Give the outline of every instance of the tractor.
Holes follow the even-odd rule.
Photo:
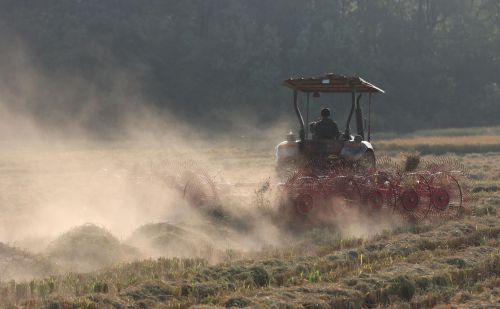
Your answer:
[[[376,162],[374,150],[371,141],[371,109],[372,95],[378,93],[385,93],[382,89],[358,77],[350,77],[329,73],[322,77],[312,78],[286,79],[283,84],[293,90],[293,106],[300,125],[298,140],[292,132],[287,137],[286,141],[281,142],[276,148],[277,172],[281,172],[305,164],[311,164],[335,166],[357,166],[362,169],[375,169]],[[310,106],[310,97],[316,98],[329,93],[347,93],[351,95],[351,105],[343,134],[337,139],[315,139],[312,133],[313,123],[309,124]],[[306,118],[305,122],[299,105],[299,92],[306,94]],[[368,97],[368,120],[364,118],[360,100],[365,93]],[[356,133],[351,132],[351,122],[354,115],[356,126]]]
[[[404,169],[389,158],[376,159],[374,149],[371,143],[371,106],[373,94],[385,93],[382,89],[358,77],[350,77],[334,74],[327,74],[318,78],[287,79],[282,83],[293,91],[293,107],[299,123],[298,139],[293,133],[287,134],[287,139],[276,146],[276,166],[280,180],[277,186],[279,194],[277,212],[280,221],[296,230],[335,223],[344,218],[350,219],[354,216],[367,216],[377,218],[384,218],[396,215],[413,224],[429,220],[460,217],[467,202],[471,201],[471,179],[463,167],[455,161],[441,158],[420,160],[415,164],[406,164]],[[220,204],[218,188],[223,187],[216,184],[215,180],[198,165],[193,163],[185,164],[174,163],[165,169],[165,173],[156,174],[168,187],[177,191],[189,205],[201,211]],[[323,139],[315,135],[309,122],[310,100],[330,93],[343,93],[350,97],[350,107],[344,129],[337,138]],[[305,121],[299,104],[299,94],[305,101]],[[362,100],[367,96],[367,117],[363,116]],[[351,132],[351,122],[355,123],[356,130]],[[266,182],[265,190],[273,186]]]
[[[287,139],[276,146],[277,172],[282,181],[279,186],[281,190],[280,207],[286,221],[296,227],[313,227],[325,223],[329,224],[332,218],[337,218],[342,214],[348,213],[350,217],[354,213],[368,216],[398,214],[411,223],[416,223],[437,217],[456,217],[461,214],[468,195],[468,177],[462,166],[441,160],[421,164],[422,168],[411,170],[400,169],[388,159],[381,164],[377,164],[373,147],[371,143],[371,104],[373,94],[384,93],[382,89],[358,77],[351,77],[330,73],[322,77],[289,79],[282,83],[293,91],[293,106],[300,126],[298,139],[293,133],[287,134]],[[311,94],[314,99],[329,93],[350,93],[351,104],[344,131],[338,139],[319,139],[311,132],[314,124],[309,124]],[[364,119],[361,101],[364,94],[368,97],[368,118]],[[306,115],[304,120],[299,103],[299,93],[305,95]],[[356,124],[356,132],[351,132],[351,123],[353,116]]]

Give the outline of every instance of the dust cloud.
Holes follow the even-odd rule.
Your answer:
[[[30,64],[29,57],[20,47],[11,47],[9,60],[1,58],[10,77],[0,80],[0,241],[2,245],[0,252],[1,279],[24,279],[69,271],[89,271],[112,265],[117,262],[154,257],[203,257],[214,263],[230,259],[238,252],[257,251],[270,246],[281,247],[297,240],[297,234],[279,226],[277,178],[274,169],[273,148],[291,128],[290,124],[280,119],[273,128],[257,129],[253,123],[243,123],[242,117],[233,117],[244,133],[231,133],[214,136],[178,121],[172,113],[155,108],[135,92],[134,79],[123,73],[115,72],[114,82],[105,94],[78,77],[61,76],[51,79],[46,78]],[[369,222],[358,215],[356,221],[335,219],[345,237],[369,237],[389,227],[391,223]],[[213,196],[204,195],[210,202],[208,207],[193,205],[198,196],[186,197],[186,170],[207,178],[198,186],[207,186]],[[111,114],[101,113],[103,108],[114,110]],[[101,115],[108,115],[106,121],[96,121]]]

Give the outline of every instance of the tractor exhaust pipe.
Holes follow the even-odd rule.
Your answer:
[[[356,115],[357,133],[358,135],[362,136],[362,137],[364,141],[364,128],[363,123],[362,110],[360,104],[361,95],[362,94],[358,95],[356,103]]]
[[[356,105],[356,99],[355,94],[356,93],[352,92],[352,99],[350,112],[347,120],[346,127],[344,134],[344,139],[348,140],[350,137],[350,122],[352,118]],[[357,100],[359,101],[361,94],[359,94]]]

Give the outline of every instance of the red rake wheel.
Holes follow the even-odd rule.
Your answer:
[[[455,176],[448,172],[439,172],[434,174],[429,178],[429,182],[431,189],[431,196],[432,206],[430,214],[433,218],[450,219],[460,217],[463,211],[463,192],[459,182]]]
[[[417,173],[404,174],[397,188],[398,196],[396,210],[404,219],[412,223],[419,223],[425,220],[428,216],[432,202],[431,201],[431,190],[428,182],[423,176]]]
[[[396,196],[394,188],[394,181],[392,176],[388,173],[384,171],[380,171],[365,178],[362,188],[363,194],[363,204],[368,211],[374,211],[381,212],[379,211],[393,212],[396,202]]]
[[[330,193],[329,195],[331,202],[329,206],[331,212],[344,212],[350,210],[359,210],[362,201],[362,197],[360,187],[358,184],[359,180],[352,176],[338,176],[331,179]]]
[[[433,187],[439,187],[443,183],[446,191],[448,192],[450,198],[449,207],[447,208],[445,217],[450,218],[458,217],[462,215],[466,207],[477,198],[473,193],[474,182],[464,165],[455,158],[447,156],[426,159],[425,164],[425,170],[430,173],[429,181],[438,184]],[[432,180],[432,178],[439,178],[436,180]]]
[[[185,184],[183,190],[183,197],[191,206],[198,207],[212,206],[216,203],[217,195],[215,185],[210,177],[207,176],[207,175],[190,172],[186,172],[183,177],[183,181]]]
[[[307,216],[313,209],[314,205],[314,199],[312,195],[304,193],[302,193],[294,200],[295,209],[297,213],[303,216]]]
[[[444,211],[448,207],[450,200],[450,196],[446,189],[442,188],[434,188],[433,187],[431,196],[432,202],[434,209],[436,209],[440,211]]]
[[[214,179],[210,175],[206,170],[194,161],[166,161],[159,167],[159,171],[155,173],[167,188],[177,191],[188,205],[194,207],[199,208],[209,206],[214,206],[218,201],[218,194]]]
[[[379,190],[371,190],[373,191],[369,192],[366,198],[367,206],[368,204],[369,209],[373,210],[378,211],[382,209],[384,205],[384,194]]]
[[[347,204],[351,207],[355,207],[360,205],[361,199],[361,195],[359,187],[355,179],[350,178],[352,179],[347,179],[347,182],[343,184],[341,192]]]
[[[420,200],[419,196],[416,190],[412,188],[405,189],[401,196],[401,205],[404,210],[408,212],[412,212],[414,211],[418,208]]]
[[[457,171],[450,171],[446,172],[455,184],[455,186],[459,188],[462,199],[461,198],[460,211],[459,216],[463,214],[465,210],[468,205],[477,200],[478,196],[473,193],[473,188],[475,187],[475,183],[471,177],[467,172]],[[453,192],[457,192],[456,190]],[[450,196],[453,197],[453,195]]]
[[[323,186],[318,177],[317,177],[308,171],[297,171],[288,178],[283,187],[285,196],[282,210],[289,223],[302,227],[307,227],[316,225],[318,220],[318,214],[324,201],[325,193]]]

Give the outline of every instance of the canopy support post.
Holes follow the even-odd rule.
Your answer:
[[[356,94],[355,92],[351,92],[351,107],[348,118],[346,123],[346,127],[344,135],[344,139],[348,140],[350,137],[350,122],[354,112],[356,103]]]
[[[306,112],[306,116],[305,131],[306,132],[305,135],[306,139],[309,138],[309,114],[310,110],[309,108],[310,98],[310,94],[311,93],[307,92],[307,104],[306,108],[307,108]]]
[[[368,134],[367,138],[369,143],[371,139],[371,101],[372,93],[369,93],[368,108]]]
[[[360,103],[360,100],[362,96],[361,92],[357,97],[356,102],[356,118],[357,134],[361,136],[363,136],[362,137],[364,141],[365,136],[364,131],[364,127],[362,115],[362,111]]]
[[[294,108],[295,112],[300,124],[300,130],[299,134],[300,138],[300,141],[303,141],[305,138],[304,121],[299,109],[298,102],[298,91],[296,90],[294,90],[293,96],[293,100]]]

